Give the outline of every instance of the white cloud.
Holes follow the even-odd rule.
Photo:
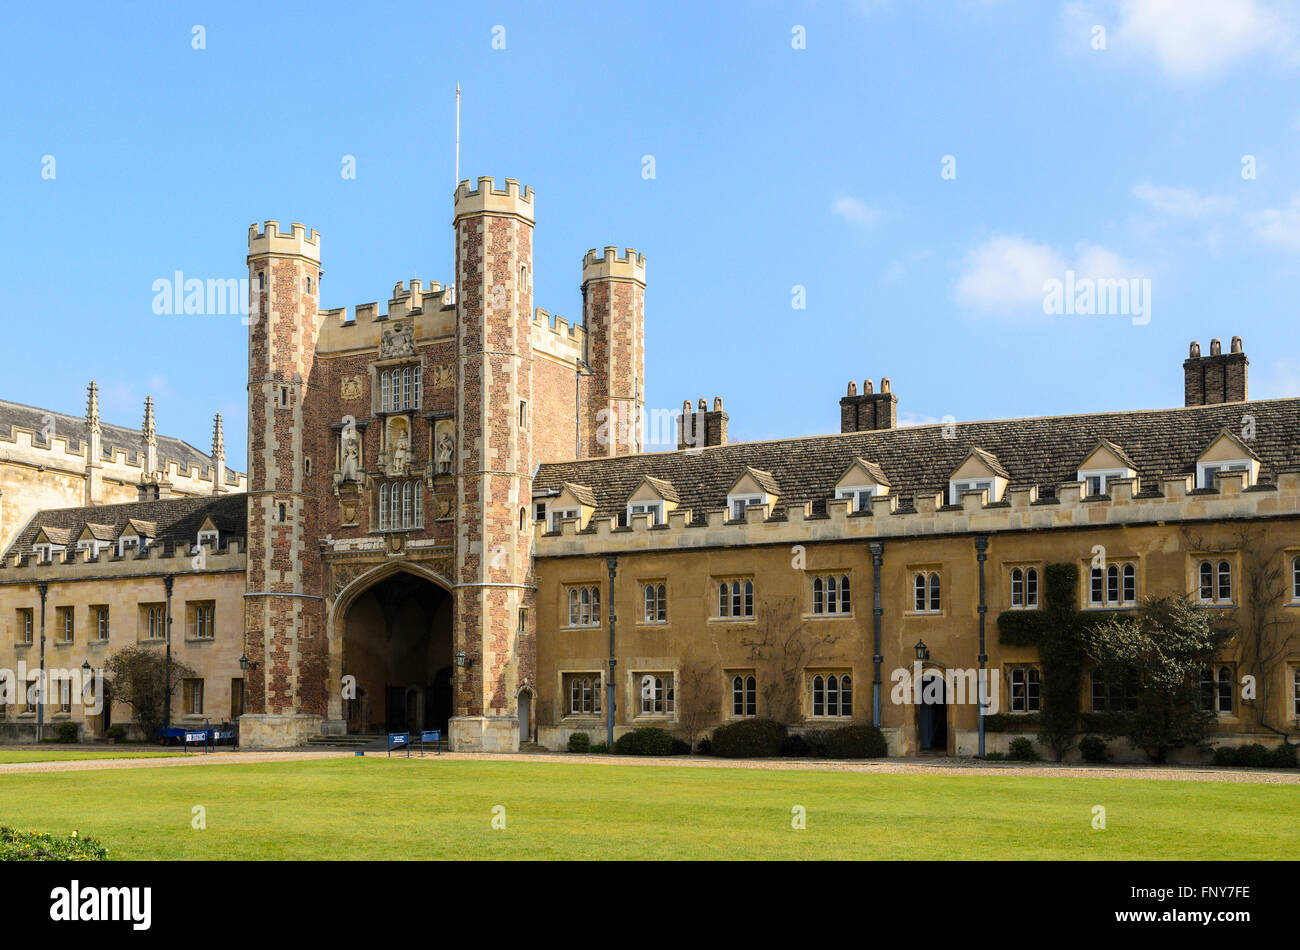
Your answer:
[[[842,195],[834,199],[831,205],[832,213],[855,225],[864,226],[872,224],[880,217],[880,211],[851,196]]]
[[[1267,209],[1257,212],[1249,213],[1245,217],[1256,238],[1264,242],[1288,248],[1300,248],[1300,193],[1293,198],[1290,207],[1278,209]]]
[[[1045,283],[1050,280],[1064,281],[1067,271],[1073,271],[1077,279],[1121,278],[1127,280],[1149,276],[1143,268],[1110,249],[1082,242],[1076,245],[1071,261],[1045,244],[1036,243],[1016,235],[992,237],[969,253],[956,288],[956,297],[959,303],[972,309],[990,312],[1026,311],[1031,306],[1039,313],[1045,294]]]
[[[1192,80],[1221,74],[1236,61],[1266,51],[1285,52],[1294,50],[1290,27],[1276,0],[1122,0],[1118,33],[1121,42],[1153,55],[1166,74],[1177,80]]]
[[[1158,186],[1147,183],[1140,183],[1133,188],[1133,195],[1160,213],[1176,217],[1199,218],[1230,213],[1236,209],[1237,204],[1233,197],[1214,195],[1202,196],[1193,189]]]
[[[1053,277],[1060,277],[1066,269],[1065,262],[1046,245],[1034,243],[1018,236],[994,236],[973,250],[967,257],[962,275],[958,280],[956,294],[958,302],[973,309],[996,310],[1042,301],[1044,282]]]

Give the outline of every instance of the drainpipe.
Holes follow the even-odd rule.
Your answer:
[[[37,586],[41,602],[40,651],[40,678],[38,682],[38,698],[36,738],[39,744],[42,740],[46,685],[45,662],[46,628],[46,605],[48,589],[48,582],[39,582]]]
[[[873,664],[873,725],[878,729],[881,725],[882,683],[881,679],[883,658],[881,650],[883,608],[882,603],[881,578],[883,557],[883,541],[874,541],[869,543],[868,547],[872,557],[873,573],[873,635],[874,641]]]
[[[164,697],[163,726],[164,730],[170,728],[171,695],[172,689],[170,677],[171,669],[172,598],[174,579],[173,575],[167,575],[163,578],[166,595],[165,634]]]
[[[617,556],[606,556],[609,575],[609,648],[606,715],[607,723],[607,748],[612,754],[614,743],[615,701],[616,692],[615,681],[616,658],[615,653],[615,630],[616,616],[614,596],[614,588],[617,566]]]
[[[983,759],[985,755],[985,716],[987,703],[986,686],[986,666],[988,658],[986,651],[986,617],[987,609],[986,600],[985,563],[987,559],[988,537],[980,534],[974,541],[977,554],[979,581],[979,602],[978,606],[979,628],[979,670],[977,682],[978,708],[978,758]]]

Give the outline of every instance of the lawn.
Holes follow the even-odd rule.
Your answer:
[[[183,751],[155,746],[90,748],[34,746],[15,749],[0,749],[0,764],[36,762],[52,762],[99,759],[148,758],[171,756],[184,754]]]
[[[1295,786],[1123,779],[1034,777],[981,773],[963,776],[603,765],[356,757],[276,763],[0,775],[0,823],[62,834],[75,830],[101,838],[114,858],[292,859],[659,859],[867,858],[1226,859],[1292,858],[1300,849]],[[792,807],[806,808],[806,830],[792,830]],[[1095,805],[1106,807],[1106,830],[1092,829]],[[205,810],[206,830],[190,827],[196,805]],[[494,806],[504,806],[506,828],[491,826]]]

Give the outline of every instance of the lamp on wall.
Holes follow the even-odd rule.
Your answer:
[[[474,660],[472,656],[467,656],[463,650],[456,652],[455,659],[455,663],[458,668],[467,669],[472,668]]]
[[[930,659],[930,652],[928,647],[924,644],[923,640],[919,640],[915,646],[916,657],[918,660],[925,661]]]
[[[247,655],[243,653],[239,660],[239,664],[242,671],[246,672],[250,669],[257,669],[259,665],[256,661],[250,661]]]

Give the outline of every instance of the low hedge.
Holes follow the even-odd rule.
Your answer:
[[[567,750],[572,753],[587,753],[591,751],[592,742],[590,735],[584,732],[575,732],[568,737]]]
[[[782,754],[783,744],[787,735],[787,729],[785,725],[772,719],[744,719],[714,729],[711,741],[711,753],[716,756],[730,758],[776,757]]]
[[[60,722],[56,728],[56,741],[59,743],[70,744],[78,742],[80,728],[78,724],[73,722]]]
[[[107,860],[107,850],[98,839],[85,837],[74,831],[67,837],[56,837],[44,832],[30,831],[23,832],[12,828],[0,826],[0,861],[98,861]]]
[[[655,727],[643,727],[624,734],[617,739],[614,745],[614,753],[622,755],[647,756],[667,756],[672,754],[674,740],[672,735],[663,729]]]
[[[851,725],[830,731],[827,735],[825,746],[825,757],[833,759],[859,759],[883,757],[887,755],[887,743],[879,729],[870,725]]]
[[[1038,761],[1040,757],[1031,739],[1022,736],[1012,740],[1008,748],[1007,759],[1013,761]]]
[[[1237,746],[1221,746],[1214,749],[1213,762],[1219,766],[1253,768],[1297,768],[1300,764],[1297,760],[1297,747],[1284,743],[1271,749],[1261,744],[1254,743]]]

